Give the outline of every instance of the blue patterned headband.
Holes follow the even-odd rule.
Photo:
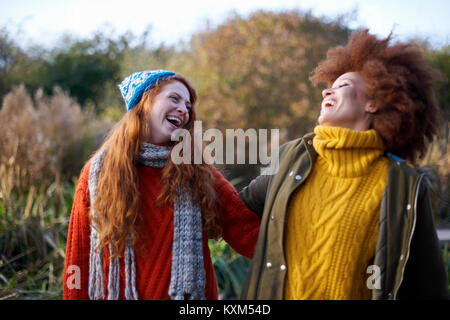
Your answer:
[[[143,71],[134,73],[129,76],[123,80],[121,84],[119,84],[119,88],[124,99],[127,107],[127,112],[131,109],[139,102],[142,97],[144,92],[152,89],[156,84],[161,82],[167,80],[167,78],[176,74],[176,73],[170,71],[162,70],[153,70],[149,71]]]

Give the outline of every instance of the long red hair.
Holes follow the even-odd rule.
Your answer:
[[[97,189],[97,198],[94,204],[96,212],[95,222],[97,226],[100,238],[99,247],[104,247],[110,244],[114,245],[113,256],[123,256],[127,236],[131,237],[133,247],[136,248],[141,230],[138,229],[140,219],[141,199],[139,188],[139,178],[137,172],[137,162],[140,146],[149,139],[149,120],[154,98],[160,92],[163,86],[173,81],[179,81],[185,85],[189,92],[192,106],[190,113],[189,121],[184,128],[190,131],[193,138],[193,124],[196,118],[195,109],[197,94],[189,80],[180,74],[177,74],[158,84],[154,88],[144,93],[143,97],[137,105],[126,113],[114,127],[100,149],[105,147],[107,151],[99,177]],[[216,196],[214,186],[213,166],[204,163],[200,164],[174,164],[169,156],[168,163],[162,171],[162,190],[157,200],[158,205],[172,206],[179,186],[188,190],[192,190],[202,212],[204,230],[210,237],[218,238],[222,231],[218,223],[215,208]],[[194,149],[194,138],[190,147]],[[92,219],[92,209],[89,217]],[[176,143],[171,143],[171,148]]]

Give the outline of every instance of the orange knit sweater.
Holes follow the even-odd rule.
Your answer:
[[[136,251],[136,287],[139,299],[169,299],[168,291],[170,283],[172,252],[173,226],[173,207],[160,208],[155,205],[155,200],[161,190],[161,175],[162,169],[145,166],[140,166],[138,170],[142,203],[142,211],[144,227],[147,231],[143,238],[147,249],[141,252]],[[64,281],[64,299],[88,299],[89,256],[90,248],[90,227],[88,219],[89,206],[88,181],[89,165],[86,165],[81,174],[75,193],[67,239]],[[223,231],[223,238],[239,253],[247,257],[251,258],[253,254],[259,229],[260,220],[258,216],[248,209],[240,199],[234,188],[220,173],[215,171],[216,182],[215,187],[218,197],[218,211]],[[205,293],[206,299],[218,299],[217,283],[206,236],[203,235],[203,248],[204,264],[206,275],[206,284]],[[76,269],[70,268],[71,265],[79,267],[81,279],[81,289],[69,288],[67,284]],[[124,274],[123,259],[120,259],[121,282],[120,286],[121,290],[119,298],[124,299]],[[104,274],[108,275],[108,261],[104,258]],[[108,291],[106,282],[104,290]]]

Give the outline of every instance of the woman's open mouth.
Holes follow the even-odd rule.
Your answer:
[[[166,120],[173,126],[176,128],[179,128],[181,126],[182,122],[183,121],[179,118],[178,117],[169,115],[170,116],[166,116]]]
[[[330,99],[327,99],[322,102],[322,107],[327,108],[333,107],[337,104],[336,103],[335,101]]]

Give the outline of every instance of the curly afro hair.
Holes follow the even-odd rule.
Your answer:
[[[346,46],[339,46],[328,50],[326,59],[320,63],[313,72],[310,79],[315,85],[319,82],[325,82],[330,86],[341,75],[348,72],[357,72],[364,78],[367,88],[368,98],[375,110],[370,126],[379,133],[386,145],[387,151],[403,158],[414,164],[426,154],[428,144],[438,134],[440,115],[432,84],[439,73],[428,65],[420,48],[412,43],[398,43],[390,45],[391,35],[381,40],[370,34],[366,28],[353,32]]]

